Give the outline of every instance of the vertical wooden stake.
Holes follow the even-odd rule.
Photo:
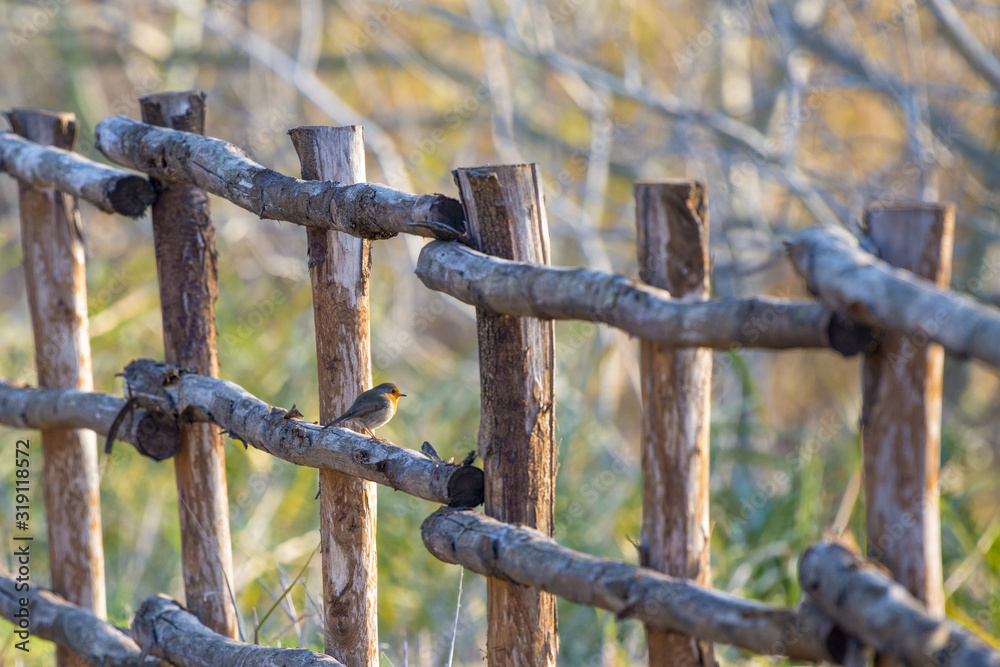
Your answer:
[[[319,481],[326,652],[350,667],[378,667],[376,522],[377,496],[375,483],[327,470],[320,470]],[[312,285],[316,335],[321,423],[326,423],[342,415],[361,392],[371,387],[369,288],[371,265],[371,242],[344,233],[309,228],[307,232],[309,266]],[[366,181],[362,127],[358,126],[340,127],[299,127],[289,132],[300,159],[303,179],[337,181],[346,184]]]
[[[527,524],[548,535],[552,535],[557,451],[553,435],[554,326],[551,321],[503,316],[477,308],[482,406],[478,445],[485,473],[485,513],[504,522]],[[537,164],[459,169],[455,172],[471,235],[480,251],[506,259],[549,265],[549,236]],[[549,594],[492,578],[488,579],[488,662],[489,666],[556,665],[558,641],[555,598]]]
[[[944,610],[940,533],[939,498],[940,439],[942,400],[943,349],[922,333],[907,335],[885,333],[876,351],[864,357],[862,431],[868,557],[884,564],[896,580],[925,603],[931,612],[943,616]],[[868,208],[865,215],[869,237],[881,259],[944,287],[950,282],[955,208],[951,204],[882,204]],[[927,313],[926,327],[931,330],[940,323],[934,313]]]
[[[152,208],[152,226],[160,293],[166,361],[200,374],[218,378],[217,339],[214,306],[218,293],[215,240],[207,193],[193,186],[152,179],[159,196]],[[223,440],[216,425],[205,423],[183,425],[180,450],[174,458],[180,517],[183,569],[187,607],[207,626],[221,635],[238,637],[237,619],[232,590],[233,574]],[[149,95],[140,99],[143,122],[203,135],[205,119],[204,92],[187,91]]]
[[[709,507],[709,448],[712,353],[708,348],[677,349],[644,340],[640,345],[640,365],[642,400],[642,445],[643,501],[642,543],[647,566],[670,575],[687,578],[706,586],[711,586]],[[661,182],[637,182],[635,186],[638,233],[638,257],[642,280],[656,287],[667,289],[673,297],[689,300],[709,299],[709,227],[705,184],[701,182]],[[667,665],[710,667],[715,664],[712,644],[686,636],[647,628],[649,663],[652,667]]]
[[[89,337],[83,236],[75,199],[51,189],[42,189],[19,181],[19,201],[26,284],[34,334],[38,387],[89,390],[94,389]],[[96,436],[91,430],[80,429],[41,432],[45,505],[47,518],[50,568],[53,591],[106,619],[106,604]],[[34,109],[13,109],[8,115],[13,131],[37,143],[73,150],[78,132],[74,114]],[[58,665],[86,664],[65,648],[57,648]]]

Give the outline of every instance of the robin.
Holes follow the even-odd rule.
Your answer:
[[[398,398],[406,395],[401,393],[399,389],[394,383],[386,382],[362,393],[358,396],[348,410],[341,416],[325,425],[324,429],[346,421],[352,421],[361,426],[362,430],[373,439],[378,439],[372,431],[390,421],[395,412]]]

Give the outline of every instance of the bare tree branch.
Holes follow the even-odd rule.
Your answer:
[[[927,5],[938,20],[938,24],[949,41],[964,58],[971,68],[976,71],[994,90],[1000,91],[1000,62],[981,44],[972,31],[964,21],[953,3],[949,0],[927,0]]]
[[[862,249],[856,239],[844,229],[812,227],[799,233],[787,246],[791,260],[811,291],[826,305],[864,323],[908,334],[913,345],[920,346],[934,340],[955,354],[974,356],[1000,368],[1000,312],[961,294],[939,287],[908,272],[896,269]]]
[[[146,599],[137,611],[132,623],[132,634],[151,654],[161,657],[173,665],[184,665],[188,667],[268,667],[279,664],[284,667],[329,666],[343,665],[331,656],[321,654],[302,648],[277,648],[247,644],[215,633],[203,624],[177,601],[163,594],[158,594]]]
[[[812,546],[802,555],[799,566],[799,580],[804,592],[842,627],[881,653],[901,658],[911,665],[934,665],[938,667],[1000,667],[1000,654],[972,634],[953,623],[932,617],[922,604],[875,566],[838,544],[823,543]]]
[[[191,184],[224,198],[264,219],[282,220],[309,227],[340,231],[363,238],[384,239],[402,232],[434,238],[458,238],[464,234],[464,221],[460,202],[443,195],[412,195],[380,184],[368,183],[345,185],[322,181],[305,181],[287,176],[261,166],[234,145],[219,139],[147,125],[121,116],[104,118],[96,127],[96,145],[110,160],[167,180]]]
[[[29,637],[45,639],[70,650],[91,664],[107,667],[165,667],[165,663],[154,657],[144,656],[142,650],[127,633],[96,616],[90,611],[72,604],[54,593],[31,585],[29,590],[20,590],[26,582],[19,582],[10,576],[0,576],[0,615],[14,624],[10,640],[13,644],[28,639],[27,648],[33,649]],[[27,607],[22,607],[21,600],[27,600]]]
[[[667,291],[635,282],[622,275],[582,268],[546,267],[491,257],[457,243],[433,242],[421,249],[416,274],[427,287],[448,294],[464,302],[502,314],[549,319],[573,319],[610,324],[642,339],[657,341],[677,347],[710,347],[714,348],[753,347],[777,349],[832,347],[845,356],[860,353],[871,343],[870,330],[839,317],[819,304],[766,298],[689,301],[673,299]]]
[[[558,595],[574,603],[595,606],[660,629],[678,632],[714,642],[729,644],[762,654],[783,655],[799,660],[839,662],[854,640],[843,635],[834,624],[814,607],[775,608],[715,591],[645,568],[583,554],[564,547],[534,529],[507,524],[476,513],[442,508],[428,517],[421,528],[424,545],[438,560],[463,566],[485,576],[505,579]]]
[[[52,188],[89,202],[106,213],[116,213],[134,218],[141,216],[156,197],[153,187],[149,181],[144,177],[100,164],[67,150],[39,145],[8,131],[2,131],[0,135],[0,169],[16,178],[41,188]]]

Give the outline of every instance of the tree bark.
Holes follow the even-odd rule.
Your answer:
[[[959,667],[1000,666],[1000,654],[964,629],[932,612],[877,567],[839,545],[831,543],[813,545],[802,555],[799,565],[799,580],[803,591],[841,627],[884,655],[893,656],[908,665],[934,665],[938,667]]]
[[[187,370],[213,377],[218,377],[214,304],[218,294],[215,241],[207,194],[194,186],[152,179],[159,196],[152,210],[153,236],[159,282],[166,361]],[[210,628],[228,637],[238,637],[237,617],[231,590],[233,572],[223,440],[210,424],[192,423],[181,427],[181,447],[174,458],[178,493],[185,592],[189,609]],[[150,95],[139,100],[144,120],[200,135],[205,127],[204,93],[190,91]]]
[[[840,662],[854,640],[840,632],[829,618],[814,607],[804,606],[797,609],[775,608],[713,590],[645,568],[576,552],[560,545],[535,529],[500,522],[469,510],[440,509],[426,519],[421,528],[424,545],[438,560],[463,566],[484,576],[508,582],[511,587],[534,587],[573,602],[609,610],[619,618],[634,619],[657,629],[698,637],[708,641],[729,644],[762,654],[787,656],[796,660]]]
[[[262,167],[234,145],[218,139],[163,130],[118,115],[101,120],[96,127],[96,146],[112,161],[162,179],[195,185],[266,219],[279,220],[314,228],[338,231],[367,239],[385,239],[402,232],[431,238],[456,239],[466,237],[461,207],[457,201],[443,195],[414,195],[375,183],[340,184],[296,179]]]
[[[377,667],[379,659],[377,623],[377,561],[376,546],[377,488],[372,482],[335,471],[321,470],[319,475],[325,641],[326,652],[352,667]],[[371,372],[369,307],[371,262],[371,241],[335,231],[311,228],[307,230],[309,268],[311,276],[316,337],[321,423],[328,423],[347,411],[357,395],[372,387]],[[304,179],[352,184],[365,182],[365,153],[361,126],[340,127],[299,127],[289,133],[299,156]]]
[[[743,348],[832,348],[846,357],[863,352],[871,343],[871,328],[847,320],[817,303],[769,298],[690,301],[673,298],[669,292],[631,280],[623,275],[583,268],[549,267],[491,257],[458,243],[434,241],[421,248],[416,273],[427,288],[448,294],[470,305],[505,315],[559,320],[572,319],[613,325],[639,338],[677,347]]]
[[[31,642],[34,637],[54,642],[60,650],[71,652],[81,660],[81,664],[109,667],[168,667],[156,657],[143,656],[140,648],[128,634],[87,610],[71,603],[52,592],[33,586],[29,592],[18,591],[16,579],[0,575],[0,615],[15,624],[12,634],[13,642],[23,641],[17,633],[24,631],[18,623],[25,618],[21,603],[22,599],[27,599],[29,649],[36,650]]]
[[[791,260],[811,291],[829,308],[842,311],[853,320],[919,338],[926,337],[956,354],[975,357],[1000,368],[1000,310],[985,305],[969,297],[941,287],[898,269],[866,252],[849,232],[838,228],[812,227],[797,234],[788,247]]]
[[[147,598],[137,611],[132,623],[132,633],[136,641],[152,654],[162,658],[172,665],[183,665],[187,667],[270,667],[278,665],[282,667],[332,666],[343,665],[335,659],[303,648],[274,648],[243,643],[213,632],[169,596],[159,594]]]
[[[868,558],[885,565],[900,584],[938,616],[944,615],[939,495],[940,441],[942,398],[943,349],[925,336],[886,332],[875,351],[866,355],[863,370],[862,444],[863,450]],[[955,209],[950,205],[899,205],[871,207],[865,212],[869,238],[881,259],[944,288],[950,281]]]
[[[176,448],[179,421],[211,423],[219,425],[242,443],[300,466],[331,470],[362,478],[434,503],[456,507],[473,507],[484,502],[483,470],[470,465],[459,465],[437,460],[419,452],[386,442],[375,441],[342,427],[325,428],[289,417],[287,411],[267,404],[229,381],[179,372],[177,368],[147,359],[130,363],[125,372],[126,389],[140,404],[134,420],[126,417],[117,434],[120,440],[141,446],[141,452],[160,461],[173,453],[165,448],[170,438]],[[105,436],[126,401],[110,395],[72,390],[43,390],[13,387],[0,383],[0,423],[19,428],[87,428]],[[157,458],[153,453],[165,453]]]
[[[477,445],[485,473],[485,512],[503,522],[525,524],[552,535],[557,450],[553,435],[554,324],[550,321],[504,316],[481,308],[477,309],[482,409]],[[461,169],[454,172],[465,207],[470,238],[482,252],[505,259],[545,265],[549,263],[548,228],[542,199],[541,180],[537,164]],[[555,665],[558,647],[555,599],[551,595],[513,585],[502,579],[490,578],[487,583],[488,606],[487,657],[489,666]]]
[[[643,494],[642,541],[645,566],[710,588],[711,584],[709,537],[709,441],[712,359],[710,348],[679,349],[644,340],[640,345],[640,361]],[[709,236],[706,187],[703,182],[642,182],[635,184],[638,254],[641,278],[652,285],[669,291],[672,297],[690,302],[709,299]],[[689,636],[647,628],[649,663],[651,667],[671,665],[714,667],[714,652],[711,644]]]
[[[0,132],[0,169],[20,180],[39,188],[52,188],[70,196],[88,201],[106,213],[116,213],[135,218],[141,216],[156,197],[153,187],[146,178],[103,165],[67,150],[43,146],[21,138],[11,132]]]
[[[58,429],[88,429],[105,436],[111,431],[112,426],[126,405],[126,400],[106,394],[73,390],[47,390],[11,386],[0,381],[0,424],[17,428],[47,430]],[[121,422],[116,432],[116,439],[133,445],[139,453],[159,461],[174,456],[179,444],[179,429],[175,415],[164,412],[147,410],[137,406]]]
[[[86,390],[93,388],[88,319],[83,233],[75,199],[57,191],[19,181],[19,204],[26,285],[34,335],[37,374],[39,387]],[[92,611],[100,618],[106,617],[106,602],[96,439],[92,431],[78,430],[43,430],[41,437],[50,570],[53,590],[72,602]],[[14,131],[34,142],[71,151],[76,141],[78,128],[73,114],[33,109],[14,109],[8,116]],[[57,662],[61,665],[84,664],[64,648],[57,649]]]

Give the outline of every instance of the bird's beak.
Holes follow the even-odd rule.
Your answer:
[[[404,397],[408,395],[400,393],[399,396],[400,397]]]

